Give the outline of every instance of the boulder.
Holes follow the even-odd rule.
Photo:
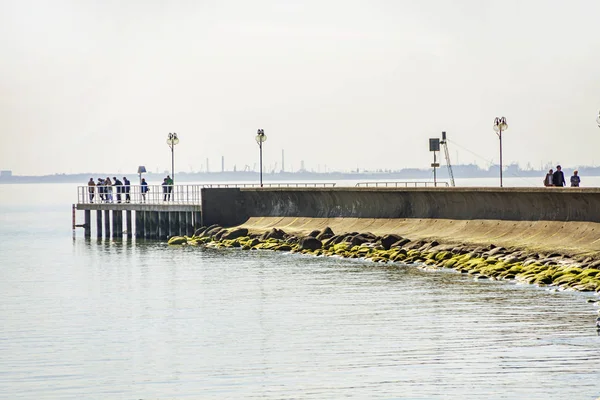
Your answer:
[[[393,247],[402,247],[411,242],[409,239],[405,238],[402,239],[396,242],[391,245],[391,249]]]
[[[236,228],[230,231],[226,231],[220,238],[224,240],[237,239],[237,238],[247,236],[248,232],[248,229],[244,228]]]
[[[270,229],[272,230],[266,232],[261,235],[261,240],[273,239],[282,240],[286,234],[283,230],[275,228]]]
[[[302,237],[299,241],[299,245],[298,249],[301,250],[314,250],[321,249],[322,247],[322,242],[314,237],[310,236]]]
[[[334,236],[334,233],[330,227],[326,227],[320,232],[316,238],[322,241],[325,241],[323,240],[328,239]]]
[[[228,230],[224,228],[220,227],[219,226],[218,231],[217,231],[213,234],[213,238],[216,240],[221,240],[222,236],[228,232]]]
[[[201,237],[209,237],[213,236],[218,232],[223,229],[220,225],[213,225],[209,227],[202,233]]]
[[[168,245],[180,245],[186,243],[187,243],[187,238],[180,236],[172,236],[168,241]]]
[[[314,230],[310,232],[307,236],[310,236],[316,238],[320,233],[320,231],[318,230]]]
[[[385,250],[389,250],[395,242],[396,243],[403,239],[400,235],[392,234],[387,234],[389,235],[384,235],[380,240],[381,244]]]
[[[359,246],[363,244],[364,243],[371,242],[371,240],[361,234],[357,234],[359,235],[352,236],[350,239],[351,246]]]

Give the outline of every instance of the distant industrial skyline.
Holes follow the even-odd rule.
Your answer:
[[[271,0],[206,2],[148,0],[119,2],[0,0],[0,140],[0,170],[12,170],[15,174],[36,175],[82,171],[135,170],[139,164],[170,171],[172,153],[166,143],[168,133],[177,132],[180,142],[174,149],[175,170],[201,170],[209,158],[210,169],[219,170],[222,155],[230,167],[244,168],[259,163],[259,149],[254,139],[258,129],[265,129],[264,166],[276,168],[285,149],[285,168],[298,170],[302,160],[308,168],[332,170],[426,168],[432,162],[427,140],[448,132],[452,162],[465,164],[473,162],[484,168],[499,161],[499,141],[492,128],[494,117],[507,117],[508,129],[503,135],[503,164],[584,166],[599,163],[600,131],[595,121],[600,105],[600,23],[600,3],[587,0],[483,0],[323,1],[283,2]]]

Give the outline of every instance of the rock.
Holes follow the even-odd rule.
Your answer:
[[[391,245],[391,248],[398,247],[402,247],[411,242],[409,239],[405,238],[402,239],[396,242]]]
[[[168,241],[168,245],[180,245],[186,243],[187,243],[187,238],[180,236],[172,236]]]
[[[321,249],[322,247],[322,242],[319,240],[311,236],[307,236],[302,238],[299,240],[299,245],[298,250],[314,250]]]
[[[310,232],[307,236],[310,236],[316,238],[320,233],[320,231],[318,230],[314,230]]]
[[[203,232],[201,236],[205,237],[210,237],[214,236],[217,232],[223,229],[220,225],[211,225]]]
[[[334,236],[334,233],[330,227],[325,227],[322,232],[315,237],[323,242],[326,239],[328,239]]]
[[[403,239],[400,235],[392,234],[387,234],[389,235],[384,235],[380,240],[381,244],[384,248],[385,250],[389,250],[392,246],[394,244],[402,240]]]
[[[215,240],[221,240],[222,236],[228,232],[227,229],[223,228],[220,227],[219,229],[213,236]]]
[[[221,236],[221,239],[225,240],[236,239],[240,237],[247,236],[248,232],[248,229],[244,228],[235,228],[234,230],[228,231]]]
[[[353,236],[350,240],[351,246],[359,246],[364,243],[370,242],[370,240],[362,235],[360,234]]]
[[[283,230],[275,228],[272,228],[271,230],[264,233],[261,237],[262,240],[273,239],[275,239],[282,240],[286,234]]]
[[[194,235],[192,236],[202,236],[203,232],[208,228],[205,226],[201,226],[194,231]]]

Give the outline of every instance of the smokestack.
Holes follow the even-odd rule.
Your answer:
[[[206,171],[207,173],[210,172],[209,165],[209,160],[210,159],[206,158]]]
[[[222,172],[225,172],[225,165],[224,156],[222,156],[221,163]]]
[[[284,151],[282,148],[281,163],[281,172],[285,172],[285,168],[284,165],[285,167],[284,158]]]

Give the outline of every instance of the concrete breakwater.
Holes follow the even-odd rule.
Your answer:
[[[168,243],[172,245],[200,245],[298,252],[320,256],[333,256],[368,259],[377,262],[416,263],[425,268],[450,268],[482,278],[518,280],[529,283],[583,291],[600,291],[600,189],[559,189],[429,188],[394,189],[368,188],[285,189],[227,189],[203,189],[202,215],[204,227],[196,231],[194,235],[174,237]]]
[[[328,226],[336,232],[370,232],[377,235],[396,234],[415,240],[433,240],[447,244],[493,245],[497,246],[600,258],[600,189],[552,188],[375,188],[257,189],[224,188],[220,189],[202,189],[202,209],[203,225],[240,226],[248,228],[250,232],[263,232],[276,227],[300,235]]]

